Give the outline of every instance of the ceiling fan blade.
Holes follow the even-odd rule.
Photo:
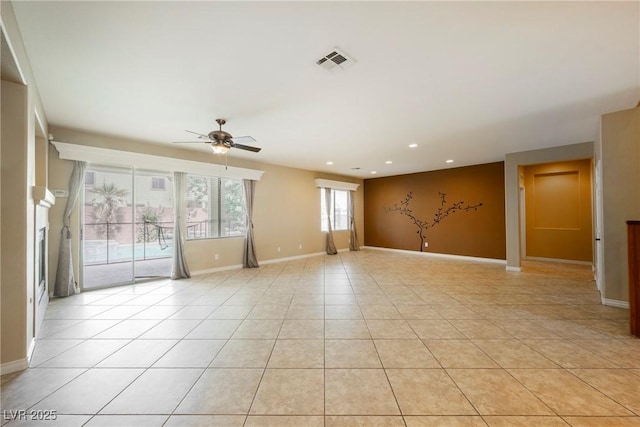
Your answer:
[[[256,142],[256,141],[253,137],[249,136],[241,136],[239,137],[234,137],[231,139],[235,142],[246,143]]]
[[[195,143],[199,144],[204,143],[210,143],[210,141],[205,141],[201,140],[199,141],[172,141],[172,143]]]
[[[261,148],[255,147],[239,144],[234,143],[230,145],[232,146],[231,147],[243,150],[254,152],[258,152],[262,149]]]
[[[204,134],[202,134],[198,132],[187,130],[184,131],[200,136],[199,137],[199,138],[209,140],[209,136]]]

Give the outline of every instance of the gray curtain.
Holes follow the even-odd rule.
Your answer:
[[[331,188],[324,188],[325,198],[325,203],[327,218],[327,231],[326,250],[326,254],[333,255],[337,254],[337,250],[334,243],[331,221],[331,214],[330,216],[331,208]]]
[[[358,241],[358,235],[357,235],[355,219],[354,214],[355,210],[354,195],[354,191],[349,191],[348,193],[349,197],[348,210],[349,221],[350,241],[349,249],[352,251],[359,251],[360,249]]]
[[[253,231],[253,210],[255,186],[256,180],[243,179],[247,223],[243,262],[243,268],[255,268],[259,267],[255,250],[255,247]]]
[[[174,172],[173,177],[174,201],[174,222],[173,245],[173,259],[171,275],[171,279],[191,278],[187,263],[184,248],[184,244],[186,232],[186,224],[182,217],[186,211],[186,174],[183,172]]]
[[[71,249],[71,239],[70,222],[71,216],[79,195],[83,183],[87,162],[75,161],[69,182],[69,191],[64,213],[63,218],[63,226],[61,232],[61,237],[58,261],[54,291],[54,296],[59,297],[64,297],[72,295],[76,293],[76,286]]]

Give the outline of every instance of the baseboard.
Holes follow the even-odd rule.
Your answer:
[[[515,272],[520,272],[522,271],[521,267],[510,266],[506,266],[506,271]]]
[[[618,308],[627,309],[630,309],[629,302],[625,301],[615,300],[604,298],[602,298],[602,304],[606,306],[614,307]]]
[[[326,252],[317,252],[315,253],[311,253],[300,255],[293,256],[289,257],[277,258],[265,260],[260,260],[259,263],[262,264],[271,264],[275,263],[292,261],[297,260],[320,256],[326,255]],[[337,251],[341,252],[342,250]]]
[[[588,261],[583,261],[563,259],[550,258],[540,257],[535,257],[527,256],[524,260],[530,261],[534,261],[551,262],[567,264],[585,265],[592,266],[593,269],[593,263]]]
[[[498,264],[506,265],[506,260],[487,258],[467,256],[448,254],[429,252],[422,252],[407,250],[388,248],[368,246],[363,246],[364,249],[376,250],[410,254],[421,256],[455,260],[478,262]]]
[[[36,339],[34,338],[33,337],[28,348],[27,354],[27,358],[28,364],[30,363],[33,353],[35,349],[36,343]]]
[[[235,264],[237,265],[232,265],[220,267],[212,268],[208,269],[198,270],[191,272],[191,276],[197,276],[202,275],[219,272],[238,269],[244,268],[242,264]]]
[[[318,252],[314,253],[310,253],[301,255],[263,260],[258,261],[260,265],[272,264],[276,263],[285,262],[320,256],[326,255],[326,252]],[[242,269],[244,265],[240,264],[232,265],[208,269],[198,270],[191,272],[191,276],[196,276],[218,272],[238,269]],[[343,249],[338,249],[338,253],[346,252],[350,251],[348,247]]]
[[[17,360],[0,364],[0,375],[4,375],[24,370],[28,368],[28,360],[25,358]]]

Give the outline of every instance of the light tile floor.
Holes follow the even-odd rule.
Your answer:
[[[522,273],[506,272],[503,265],[447,260],[370,250],[267,265],[257,269],[229,271],[177,281],[165,280],[90,292],[51,302],[29,370],[1,377],[3,425],[110,426],[614,426],[640,426],[640,341],[628,334],[628,311],[602,306],[588,266],[527,262]],[[21,409],[33,416],[56,410],[56,421],[10,420]]]

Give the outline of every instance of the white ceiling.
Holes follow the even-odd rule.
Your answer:
[[[636,106],[640,98],[640,2],[630,2],[178,2],[17,2],[13,5],[50,124],[164,144],[191,139],[184,129],[205,133],[217,127],[213,120],[221,116],[229,121],[225,129],[235,135],[252,135],[263,150],[257,154],[231,149],[229,163],[239,156],[264,162],[361,177],[384,176],[504,160],[504,153],[592,141],[601,114]],[[357,61],[349,68],[326,71],[314,63],[337,46]],[[192,149],[210,153],[206,146],[194,144]]]

